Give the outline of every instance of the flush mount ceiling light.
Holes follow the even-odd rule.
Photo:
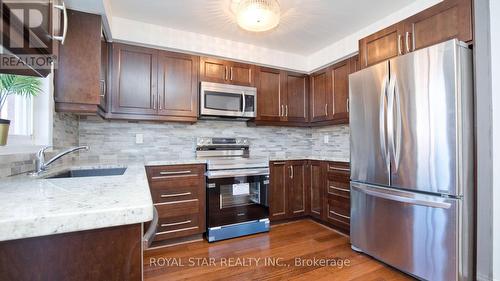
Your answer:
[[[279,24],[280,18],[280,8],[279,4],[277,0],[241,0],[237,8],[236,15],[238,25],[244,29],[249,31],[256,32],[260,32],[269,30],[275,28]]]

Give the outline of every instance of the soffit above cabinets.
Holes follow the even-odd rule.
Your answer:
[[[238,26],[231,7],[232,3],[239,0],[184,0],[180,1],[148,0],[65,0],[68,6],[72,9],[104,15],[108,38],[114,41],[224,58],[232,60],[309,73],[324,66],[343,59],[357,52],[359,39],[429,7],[443,0],[354,0],[350,1],[338,0],[279,0],[281,8],[281,20],[279,26],[271,31],[256,33],[245,31]]]

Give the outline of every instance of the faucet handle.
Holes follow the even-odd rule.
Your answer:
[[[54,146],[43,146],[37,153],[37,155],[43,155],[45,151],[53,147]]]

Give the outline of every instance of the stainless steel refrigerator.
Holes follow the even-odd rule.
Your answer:
[[[351,171],[351,239],[352,247],[418,278],[428,280],[472,280],[473,246],[473,207],[474,171],[472,63],[471,51],[462,42],[452,40],[410,53],[370,67],[349,76]]]

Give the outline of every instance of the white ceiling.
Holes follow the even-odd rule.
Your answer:
[[[281,24],[274,30],[263,33],[254,33],[243,30],[237,26],[231,8],[232,2],[236,0],[110,0],[113,16],[154,24],[184,31],[192,32],[244,43],[266,48],[307,56],[405,7],[414,2],[423,1],[421,0],[324,0],[280,0],[282,15]]]

